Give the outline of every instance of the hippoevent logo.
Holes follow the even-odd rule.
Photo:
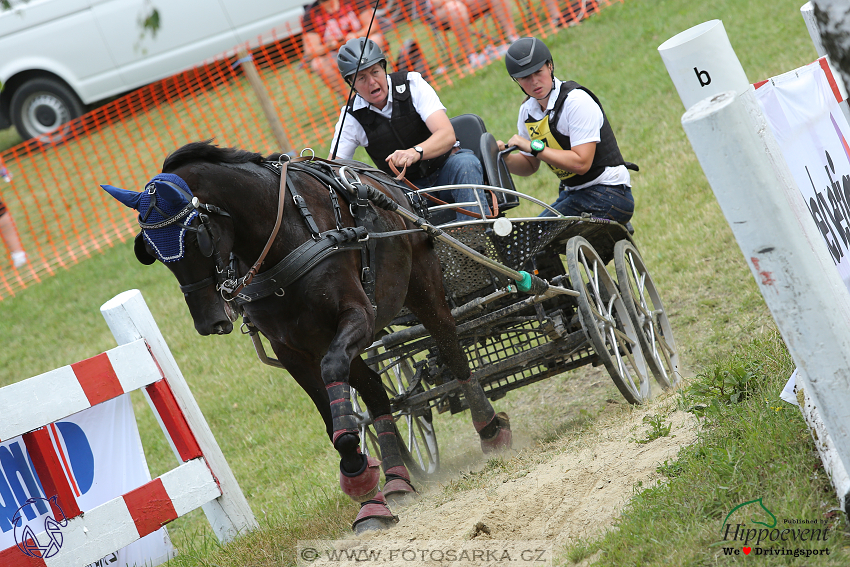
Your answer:
[[[744,555],[809,557],[815,555],[829,555],[829,548],[811,549],[812,543],[826,542],[829,536],[829,528],[824,521],[804,519],[784,519],[780,522],[760,498],[737,505],[729,512],[721,525],[722,545],[723,555],[736,556]]]
[[[49,499],[52,495],[46,495],[24,446],[19,440],[13,440],[0,445],[0,542],[12,536],[8,532],[19,529],[33,522],[44,522],[44,516],[50,512]],[[86,494],[92,487],[94,479],[94,458],[91,446],[85,433],[77,424],[70,422],[58,422],[49,426],[49,432],[66,475],[69,480],[76,497]],[[43,523],[36,533],[43,531]]]

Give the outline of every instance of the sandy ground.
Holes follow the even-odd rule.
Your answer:
[[[392,529],[365,534],[350,542],[351,550],[372,550],[405,545],[413,549],[445,549],[447,544],[461,550],[499,543],[502,550],[516,542],[512,563],[519,566],[516,553],[536,541],[559,564],[568,563],[563,550],[579,539],[595,538],[614,527],[615,520],[639,487],[648,488],[663,479],[656,468],[666,460],[675,458],[680,448],[696,440],[696,422],[694,416],[677,409],[677,394],[664,394],[640,408],[626,404],[600,369],[589,369],[579,377],[560,382],[541,383],[518,391],[515,397],[506,401],[503,409],[511,411],[515,440],[514,449],[489,460],[471,447],[476,442],[462,420],[449,427],[440,446],[444,467],[438,479],[417,483],[422,497],[405,507],[394,509],[401,521]],[[647,443],[635,442],[646,438],[649,427],[642,418],[660,415],[672,426],[670,434]],[[396,555],[394,565],[500,565],[506,562],[442,562],[419,556],[413,563]],[[576,416],[590,412],[596,417],[589,426],[576,425]],[[594,556],[579,565],[593,563]],[[383,549],[384,562],[389,549]]]
[[[604,416],[589,430],[561,445],[554,443],[549,448],[529,449],[502,456],[507,462],[495,474],[484,475],[473,484],[484,484],[463,490],[463,473],[460,481],[427,489],[419,501],[399,511],[400,521],[394,529],[369,535],[361,539],[426,540],[545,540],[558,548],[568,545],[578,538],[594,537],[613,526],[614,520],[633,494],[638,483],[647,488],[662,478],[655,469],[666,460],[675,458],[679,448],[697,438],[693,415],[680,411],[672,411],[669,397],[636,411],[621,407]],[[644,439],[647,428],[642,416],[663,413],[672,425],[670,435],[644,444],[636,443],[635,439]]]

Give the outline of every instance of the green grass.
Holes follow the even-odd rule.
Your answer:
[[[813,478],[817,461],[809,436],[796,410],[783,408],[776,395],[790,371],[789,361],[763,301],[679,124],[683,109],[656,48],[674,34],[709,19],[721,18],[751,82],[810,63],[816,56],[799,13],[799,2],[771,0],[696,2],[688,0],[629,0],[547,40],[556,60],[557,76],[587,85],[601,98],[626,158],[642,166],[634,176],[636,241],[668,308],[687,375],[700,374],[695,386],[682,396],[682,405],[703,413],[704,432],[698,444],[660,469],[669,479],[665,485],[639,493],[612,534],[568,550],[565,561],[599,555],[605,565],[714,565],[718,529],[723,516],[735,505],[761,496],[775,514],[787,517],[820,517],[835,501],[821,471]],[[336,476],[337,459],[313,404],[286,373],[258,364],[249,340],[238,333],[225,337],[198,337],[174,279],[162,264],[147,268],[136,263],[129,241],[100,252],[0,302],[0,386],[94,355],[116,344],[98,312],[100,305],[125,289],[140,288],[263,528],[225,548],[219,547],[199,511],[169,527],[181,552],[177,565],[274,565],[291,563],[295,540],[337,536],[348,526],[356,508],[339,493]],[[469,111],[481,115],[496,137],[505,140],[516,131],[516,110],[523,97],[498,63],[444,87],[439,93],[451,116]],[[153,148],[154,157],[136,156],[130,172],[122,171],[97,136],[62,154],[65,163],[78,159],[104,164],[102,183],[149,177],[170,148]],[[134,398],[152,475],[174,467],[173,458],[144,402]],[[436,417],[441,449],[446,460],[474,446],[475,439],[465,415]],[[596,408],[588,406],[578,417],[560,419],[554,411],[528,426],[518,415],[516,429],[527,427],[539,443],[559,437],[567,428],[587,426]],[[542,171],[531,178],[516,178],[518,189],[547,201],[555,198],[554,176]],[[510,394],[496,405],[507,409],[551,384],[569,384],[567,375]],[[484,482],[481,474],[455,480],[452,489],[464,490]],[[209,108],[211,127],[224,136],[245,136],[216,123],[216,108]],[[125,138],[136,133],[119,124]],[[269,138],[257,137],[259,151]],[[165,114],[150,123],[175,119]]]
[[[724,557],[723,547],[743,548],[744,542],[724,541],[721,526],[736,506],[761,498],[764,505],[778,518],[778,528],[795,527],[783,523],[785,519],[818,520],[832,535],[824,542],[801,542],[784,546],[793,549],[830,549],[830,556],[813,558],[771,557],[771,564],[802,565],[846,565],[850,557],[846,521],[842,513],[836,511],[837,502],[799,411],[781,400],[778,395],[794,366],[779,336],[770,332],[737,349],[735,353],[704,369],[691,385],[680,392],[680,406],[700,416],[702,427],[698,442],[682,450],[677,460],[659,465],[666,482],[639,493],[626,508],[615,529],[596,542],[583,541],[568,550],[567,556],[573,563],[600,552],[595,566],[710,565],[728,562],[736,564],[755,560],[747,556]],[[736,513],[727,521],[734,526],[741,521],[753,529],[753,514]],[[782,547],[772,543],[766,547]]]

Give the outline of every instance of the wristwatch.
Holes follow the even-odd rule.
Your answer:
[[[420,158],[420,162],[423,158],[423,155],[424,151],[422,147],[418,146],[414,146],[413,149],[417,152],[418,152]]]
[[[545,144],[542,140],[536,139],[530,143],[531,150],[530,152],[532,156],[536,156],[546,148]]]

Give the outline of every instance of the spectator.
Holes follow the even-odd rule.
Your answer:
[[[13,264],[17,268],[23,265],[27,262],[27,257],[22,245],[14,222],[11,215],[6,207],[4,202],[0,199],[0,235],[5,242],[11,253]]]
[[[516,27],[513,21],[508,0],[430,0],[437,27],[441,29],[450,29],[454,31],[461,49],[466,55],[470,70],[483,66],[492,59],[503,55],[507,48],[507,43],[501,49],[494,46],[489,46],[490,54],[486,51],[480,54],[474,49],[470,32],[470,25],[473,17],[483,13],[489,7],[500,29],[502,36],[511,42],[518,38]]]
[[[523,176],[531,175],[537,171],[541,162],[545,163],[560,180],[559,195],[552,206],[564,216],[579,216],[584,212],[624,224],[631,218],[634,210],[630,176],[609,122],[596,96],[587,89],[573,81],[561,81],[554,77],[554,63],[548,47],[538,39],[526,36],[513,43],[506,54],[505,63],[509,74],[527,96],[519,111],[517,133],[510,138],[507,145],[517,146],[521,153],[507,155],[505,161],[511,173]],[[539,216],[555,216],[547,209]],[[501,151],[506,145],[499,139],[498,145]]]
[[[472,184],[481,185],[483,181],[483,168],[475,154],[469,150],[459,148],[453,127],[436,92],[417,72],[402,71],[386,74],[387,59],[375,43],[364,38],[357,38],[346,43],[339,51],[338,64],[340,72],[345,81],[353,84],[357,95],[341,112],[332,141],[331,158],[351,159],[357,147],[363,146],[378,168],[392,175],[390,162],[400,171],[407,167],[406,177],[420,189],[450,185]],[[485,214],[490,214],[483,191],[464,188],[436,192],[435,197],[453,203],[478,201],[484,204]],[[456,212],[457,221],[473,220],[470,216]],[[466,205],[466,210],[480,214],[480,208]],[[338,137],[340,141],[334,155]]]
[[[362,4],[357,0],[318,0],[306,8],[302,21],[304,53],[312,71],[318,74],[329,87],[347,99],[349,88],[337,73],[336,52],[346,41],[364,35],[372,17],[372,11],[367,4]],[[372,24],[370,38],[384,50],[386,45],[376,18]]]
[[[568,0],[567,8],[562,12],[559,4],[559,0],[544,0],[550,23],[553,28],[564,27],[578,24],[582,19],[588,15],[588,11],[587,0]],[[591,5],[590,10],[594,9],[594,5]],[[595,8],[598,11],[598,2]]]

